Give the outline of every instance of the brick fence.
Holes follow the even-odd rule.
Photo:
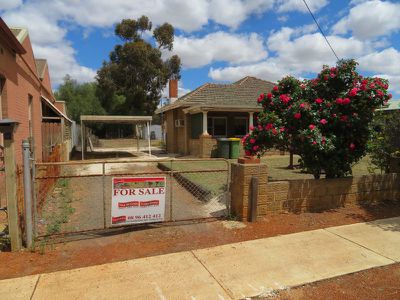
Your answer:
[[[245,164],[233,163],[231,166],[231,205],[233,213],[240,219],[248,219],[248,209],[251,196],[251,178],[254,176],[258,178],[257,213],[258,218],[274,213],[289,212],[294,212],[296,213],[321,211],[345,206],[365,203],[378,202],[389,200],[396,200],[400,202],[400,174],[396,173],[377,175],[368,175],[357,177],[351,177],[335,179],[312,179],[268,182],[268,173],[266,164]]]

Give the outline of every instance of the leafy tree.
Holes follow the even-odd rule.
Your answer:
[[[56,99],[65,101],[67,108],[67,113],[69,117],[76,121],[80,121],[80,115],[89,114],[87,115],[96,114],[105,114],[105,111],[101,105],[100,101],[96,95],[96,83],[87,83],[79,84],[76,80],[72,79],[69,75],[66,75],[63,83],[59,87],[55,94]]]
[[[98,84],[97,94],[103,106],[107,112],[115,114],[134,115],[152,115],[157,107],[161,94],[162,89],[165,87],[169,78],[179,79],[181,66],[180,58],[175,54],[168,59],[162,60],[162,51],[171,51],[173,47],[174,31],[173,26],[167,23],[157,27],[153,31],[152,37],[149,42],[145,33],[152,30],[152,23],[145,15],[136,20],[125,19],[116,25],[115,29],[115,33],[125,43],[116,45],[110,55],[110,61],[104,62],[102,67],[98,70],[96,79]]]
[[[313,174],[317,179],[324,171],[327,178],[341,177],[351,173],[351,166],[361,158],[366,152],[366,147],[370,134],[370,124],[375,110],[392,97],[387,94],[388,84],[385,79],[363,77],[356,72],[357,63],[353,60],[342,60],[334,67],[325,66],[315,79],[300,82],[291,77],[284,78],[273,89],[271,93],[260,95],[259,102],[263,107],[263,111],[258,115],[257,124],[253,129],[252,133],[243,139],[244,146],[247,155],[261,155],[267,150],[273,147],[285,147],[289,140],[297,154],[301,156],[300,165],[304,170]]]
[[[368,143],[368,147],[367,149],[371,157],[371,162],[376,167],[371,169],[378,169],[382,172],[388,173],[390,164],[391,156],[400,156],[400,120],[399,111],[396,110],[392,111],[376,111],[371,127],[371,137]]]

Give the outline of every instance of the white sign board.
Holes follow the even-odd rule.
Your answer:
[[[111,224],[114,225],[135,224],[140,223],[159,222],[164,220],[165,206],[166,182],[166,177],[117,177],[112,179],[112,195],[111,218]]]

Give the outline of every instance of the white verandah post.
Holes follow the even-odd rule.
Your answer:
[[[249,112],[249,133],[250,133],[252,132],[251,127],[252,129],[254,125],[253,124],[253,117],[254,113],[253,112]]]
[[[208,125],[207,122],[208,121],[207,118],[207,111],[203,111],[202,114],[203,112],[203,131],[202,135],[209,135],[208,131],[207,130]]]

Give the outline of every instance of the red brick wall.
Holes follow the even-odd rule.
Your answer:
[[[22,140],[29,137],[29,111],[28,106],[30,94],[32,97],[32,119],[33,133],[35,144],[34,150],[36,159],[40,162],[42,151],[41,124],[41,92],[51,100],[54,100],[52,93],[47,89],[50,87],[45,87],[37,76],[32,50],[30,45],[29,36],[24,40],[23,45],[28,52],[22,56],[13,54],[5,45],[1,44],[0,46],[3,50],[0,54],[0,76],[5,77],[5,85],[2,97],[3,118],[9,118],[17,121],[20,123],[14,136],[17,164],[22,165]]]

